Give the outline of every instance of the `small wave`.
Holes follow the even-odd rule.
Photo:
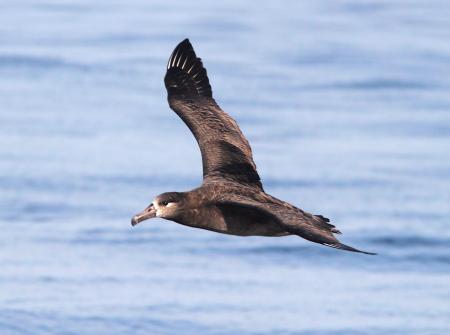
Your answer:
[[[82,204],[72,204],[64,202],[56,201],[38,202],[40,201],[22,201],[8,205],[8,211],[2,211],[0,218],[4,220],[48,222],[59,221],[72,217],[78,217],[88,215],[92,216],[92,213],[96,213],[104,218],[115,217],[121,214],[118,209],[112,209],[106,204],[102,205]],[[2,205],[0,208],[6,207]]]
[[[441,247],[446,247],[450,248],[450,239],[446,238],[427,237],[413,236],[384,236],[370,239],[369,238],[369,242],[376,245],[385,246],[406,247],[410,248],[425,247],[434,247],[432,248]]]
[[[92,68],[85,64],[71,62],[64,60],[60,58],[45,56],[17,55],[11,54],[9,55],[0,55],[0,69],[26,69],[43,70],[66,69],[82,71],[88,71]]]
[[[433,264],[437,264],[446,265],[447,271],[448,269],[447,265],[450,265],[450,254],[446,253],[447,254],[425,254],[415,253],[415,254],[404,256],[403,258],[405,261],[412,262],[419,264],[426,264],[429,266]],[[431,272],[431,269],[427,270]]]
[[[86,5],[81,4],[69,3],[40,3],[42,4],[37,4],[33,7],[46,13],[49,12],[57,12],[78,13],[83,13],[92,10],[92,8]]]
[[[140,245],[144,244],[144,245],[170,243],[171,239],[170,238],[152,237],[144,238],[146,237],[131,237],[127,238],[111,237],[102,237],[100,238],[81,236],[72,239],[68,242],[72,244],[90,245],[88,244],[97,245]],[[46,243],[51,241],[56,242],[66,243],[66,240],[58,240],[54,239],[52,240],[46,239],[44,242]],[[174,245],[177,241],[173,241]]]
[[[163,321],[139,314],[135,316],[125,317],[111,313],[94,314],[89,316],[84,316],[82,312],[75,315],[68,313],[62,313],[55,311],[51,313],[47,312],[30,312],[25,310],[5,309],[0,309],[0,327],[2,334],[32,335],[51,334],[57,333],[62,335],[77,334],[95,334],[99,335],[104,334],[162,334],[220,334],[207,327],[201,325],[190,321],[174,320]]]
[[[379,179],[369,178],[358,178],[346,180],[322,180],[300,179],[290,179],[286,178],[282,179],[269,178],[265,178],[263,183],[267,186],[272,187],[295,188],[299,187],[308,188],[320,188],[324,187],[339,188],[361,188],[365,189],[373,187],[382,187],[393,183],[390,181],[378,178]]]
[[[180,186],[188,186],[197,185],[201,180],[190,177],[178,176],[159,176],[157,175],[147,176],[113,175],[106,176],[104,175],[92,175],[84,177],[88,182],[105,183],[111,184],[110,183],[122,185],[122,184],[131,185],[145,185],[146,187],[157,186],[167,186],[168,184]]]
[[[402,90],[411,90],[426,89],[430,89],[434,87],[434,85],[427,83],[420,82],[411,80],[389,79],[371,79],[367,80],[360,81],[342,82],[337,82],[330,85],[326,85],[326,88],[338,89],[377,90],[391,89]]]

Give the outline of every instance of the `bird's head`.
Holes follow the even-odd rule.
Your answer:
[[[175,192],[167,192],[157,196],[148,207],[141,212],[132,217],[131,223],[133,226],[137,224],[142,221],[152,218],[157,217],[171,220],[175,220],[180,215],[184,198],[183,193]]]

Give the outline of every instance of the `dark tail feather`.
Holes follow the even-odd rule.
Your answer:
[[[166,88],[168,92],[169,97],[173,96],[194,97],[200,96],[207,97],[213,97],[206,70],[203,66],[201,59],[196,57],[196,55],[192,46],[188,39],[185,39],[175,48],[170,57],[167,66],[167,71],[164,79]]]
[[[378,255],[375,253],[368,252],[360,250],[359,250],[350,246],[343,244],[339,242],[335,242],[337,243],[320,243],[323,245],[334,248],[348,251],[366,254],[371,255]]]
[[[321,227],[327,230],[329,230],[333,233],[338,234],[342,234],[334,225],[329,223],[330,221],[329,219],[321,215],[312,215],[308,213],[309,214],[311,218],[315,218],[315,223]]]

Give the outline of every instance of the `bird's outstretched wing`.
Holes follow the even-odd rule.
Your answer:
[[[197,57],[189,40],[185,38],[174,50],[168,61],[167,70],[164,81],[168,94],[168,101],[170,106],[187,125],[195,137],[200,147],[202,158],[204,184],[219,179],[226,179],[262,189],[262,185],[254,163],[250,146],[236,122],[220,108],[212,97],[212,93],[206,71],[202,64],[201,59]]]
[[[314,215],[297,208],[287,203],[281,201],[266,194],[253,195],[252,197],[240,194],[228,194],[220,194],[216,202],[217,206],[225,205],[229,208],[232,206],[253,210],[270,217],[288,232],[304,238],[310,241],[334,248],[339,249],[373,255],[374,253],[359,250],[340,242],[333,234],[340,234],[340,231],[336,229],[334,225],[330,224],[328,219],[320,215]]]

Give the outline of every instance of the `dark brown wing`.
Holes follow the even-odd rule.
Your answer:
[[[202,64],[201,59],[197,57],[188,39],[179,44],[174,50],[168,61],[167,72],[164,80],[168,95],[169,105],[187,125],[195,137],[200,147],[202,158],[204,183],[219,179],[227,179],[262,189],[262,185],[254,163],[250,146],[236,122],[220,108],[212,97],[212,93],[206,71]]]
[[[256,211],[270,217],[288,232],[304,238],[310,241],[330,247],[354,252],[358,252],[373,255],[373,253],[362,251],[341,243],[333,234],[341,234],[334,225],[330,224],[328,219],[320,215],[314,215],[303,211],[287,203],[281,201],[266,194],[255,194],[251,197],[239,194],[228,194],[219,195],[216,200],[217,204],[231,206],[240,207]]]

